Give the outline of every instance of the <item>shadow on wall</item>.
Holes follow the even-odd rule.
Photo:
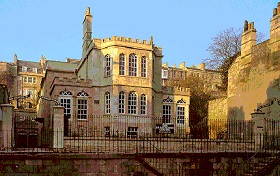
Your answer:
[[[230,107],[228,110],[228,117],[229,119],[240,120],[245,120],[245,114],[243,108],[243,106],[239,107],[235,107],[237,106],[233,107]]]
[[[263,103],[258,103],[258,105],[256,108],[266,113],[266,117],[268,118],[275,119],[279,119],[280,115],[280,77],[277,78],[270,82],[269,87],[268,87],[266,92],[267,94],[267,98],[265,102]]]

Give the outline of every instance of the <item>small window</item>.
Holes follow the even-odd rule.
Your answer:
[[[105,114],[110,114],[110,107],[111,109],[110,104],[111,106],[110,101],[110,94],[111,93],[107,92],[105,94]]]
[[[27,83],[27,78],[28,77],[24,76],[24,83]]]
[[[22,93],[21,89],[18,89],[18,95],[21,95]]]
[[[32,68],[32,71],[35,73],[37,73],[37,68]]]
[[[28,77],[28,83],[32,83],[32,77]]]
[[[27,67],[23,66],[22,68],[22,72],[27,72]]]
[[[110,127],[108,126],[106,127],[105,128],[105,137],[110,137]]]
[[[172,70],[172,78],[175,78],[176,76],[176,71],[174,70]]]
[[[127,136],[129,138],[137,138],[138,134],[138,127],[128,127]]]
[[[33,77],[33,83],[35,84],[37,82],[37,78],[35,77]]]
[[[185,72],[180,72],[180,78],[183,78],[183,73]]]
[[[168,76],[168,70],[162,69],[162,78],[166,78],[167,80]]]

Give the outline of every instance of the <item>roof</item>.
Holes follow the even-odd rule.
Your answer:
[[[76,67],[77,67],[78,63],[74,63],[66,62],[55,61],[47,60],[46,67],[46,69],[52,70],[63,71],[75,71]]]
[[[23,66],[27,67],[27,71],[32,71],[32,68],[37,68],[37,73],[42,73],[43,71],[42,67],[41,66],[40,62],[28,61],[18,60],[17,62],[19,67],[23,67]]]

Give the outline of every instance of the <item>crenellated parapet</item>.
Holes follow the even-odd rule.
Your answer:
[[[84,80],[86,79],[78,79],[75,77],[55,77],[51,85],[51,87],[54,87],[55,85],[59,85],[76,86],[83,86],[85,87],[92,86],[92,80],[90,79]]]
[[[137,39],[128,38],[121,36],[120,37],[116,36],[111,36],[113,37],[109,37],[102,39],[94,39],[93,38],[94,46],[100,49],[106,48],[112,46],[117,46],[126,47],[143,49],[152,51],[154,49],[159,50],[159,48],[154,46],[153,43],[153,38],[151,37],[149,41],[145,40],[140,40],[136,38]]]
[[[190,96],[190,88],[178,87],[172,87],[166,86],[162,86],[162,90],[164,94],[168,94],[181,95]]]
[[[113,37],[108,37],[104,39],[101,40],[101,43],[105,43],[110,42],[118,41],[130,43],[142,44],[147,45],[152,45],[153,43],[153,41],[151,37],[150,41],[147,42],[147,40],[144,40],[140,41],[140,40],[136,38],[137,39],[128,38],[121,36],[120,37],[116,36],[111,36]]]

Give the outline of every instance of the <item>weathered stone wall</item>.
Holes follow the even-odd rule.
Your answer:
[[[145,175],[150,176],[155,175],[141,164],[145,162],[157,170],[165,175],[227,175],[227,172],[231,171],[231,168],[236,168],[241,163],[247,159],[249,155],[242,153],[234,153],[219,155],[210,154],[200,154],[196,155],[188,154],[181,154],[177,156],[156,154],[155,156],[141,155],[142,161],[138,160],[136,155],[117,155],[95,154],[89,154],[85,155],[81,154],[47,154],[27,155],[13,154],[1,155],[0,166],[0,174],[3,175],[7,174],[20,175],[51,175],[49,176],[58,175],[101,175],[103,176],[108,175],[112,176],[123,175]],[[243,172],[239,169],[241,173]]]
[[[229,72],[228,101],[228,117],[231,119],[251,119],[250,113],[254,112],[257,107],[266,103],[273,98],[277,98],[280,99],[279,83],[280,75],[280,59],[279,51],[270,54],[269,45],[269,41],[267,41],[252,47],[252,57],[250,57],[249,61],[243,64],[244,58],[239,56],[231,68]]]
[[[28,158],[24,159],[13,158],[8,159],[9,155],[5,157],[1,156],[2,160],[0,162],[0,174],[29,175],[48,175],[52,176],[57,175],[71,175],[75,176],[86,175],[103,175],[101,176],[109,175],[113,176],[122,175],[127,175],[138,172],[148,173],[138,162],[132,159],[108,158],[105,156],[101,158],[98,158],[97,155],[90,158],[84,155],[60,156],[50,156],[46,155],[36,156],[31,159]]]
[[[228,98],[225,97],[221,98],[209,101],[208,108],[208,119],[227,119],[227,99]]]

